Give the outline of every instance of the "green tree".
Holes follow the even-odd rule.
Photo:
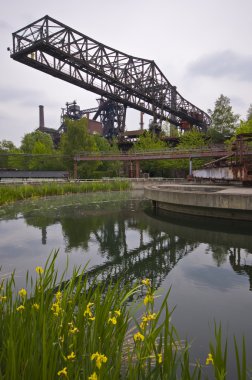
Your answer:
[[[66,128],[66,132],[62,135],[60,143],[60,149],[62,153],[69,157],[64,159],[65,164],[67,169],[73,172],[73,159],[74,155],[83,152],[98,152],[98,148],[94,136],[89,134],[87,128],[87,118],[83,118],[79,120],[74,120],[66,119],[65,122]],[[99,165],[99,161],[93,161],[89,162],[82,162],[78,163],[78,173],[79,177],[84,178],[92,178],[94,172]]]
[[[20,148],[22,152],[30,154],[34,153],[35,150],[42,150],[45,154],[49,154],[53,153],[53,142],[51,137],[49,134],[39,131],[36,131],[29,133],[24,136],[21,142],[21,146]],[[37,143],[37,147],[35,147],[36,145]]]
[[[16,148],[13,142],[8,140],[4,140],[0,141],[0,168],[4,168],[4,169],[8,168],[8,158],[7,154],[12,152]]]
[[[247,121],[251,120],[252,118],[252,105],[251,103],[247,112]]]
[[[236,128],[237,128],[239,120],[239,115],[234,113],[231,106],[229,98],[221,94],[219,98],[216,101],[214,110],[207,110],[212,119],[212,124],[208,131],[208,135],[214,143],[223,142],[234,134]]]
[[[123,164],[119,161],[101,161],[98,166],[96,171],[94,174],[94,178],[107,176],[105,177],[114,177],[119,175],[120,170]],[[110,141],[110,142],[105,138],[99,135],[93,135],[94,139],[96,143],[98,150],[101,152],[118,154],[119,152],[117,141],[115,139]]]
[[[203,133],[195,129],[186,132],[181,135],[180,138],[179,144],[177,145],[177,149],[179,150],[198,149],[202,149],[207,146],[206,145],[206,135]],[[181,170],[181,174],[185,176],[189,173],[189,160],[187,159],[180,159],[176,160],[173,160],[172,164],[173,168],[176,168],[177,170]],[[203,160],[198,159],[194,159],[193,162],[193,168],[195,169],[201,167],[204,162]]]
[[[36,170],[46,170],[59,169],[62,167],[56,165],[57,161],[51,158],[50,155],[56,154],[54,148],[52,139],[49,134],[39,131],[35,131],[25,135],[22,140],[20,150],[23,154],[24,153],[35,156],[23,157],[23,169]],[[49,157],[46,156],[49,155]]]
[[[162,150],[167,149],[167,144],[163,141],[155,134],[149,131],[145,131],[143,135],[141,135],[138,141],[137,141],[131,151],[147,151]],[[140,161],[140,169],[145,173],[149,173],[150,176],[163,176],[165,171],[169,165],[168,166],[167,160],[149,160],[145,161]]]

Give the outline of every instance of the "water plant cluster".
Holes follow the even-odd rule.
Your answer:
[[[165,296],[159,311],[155,310],[155,294],[150,280],[146,278],[138,281],[133,288],[119,282],[105,286],[96,279],[90,281],[84,269],[75,268],[70,279],[65,280],[65,273],[59,277],[56,267],[57,252],[53,252],[50,256],[44,268],[38,266],[30,276],[27,272],[25,288],[16,289],[14,272],[8,279],[1,275],[0,288],[0,380],[12,380],[85,379],[89,380],[114,379],[196,379],[207,378],[204,368],[210,370],[210,379],[227,380],[227,344],[222,342],[221,326],[215,326],[215,342],[210,344],[205,362],[192,364],[189,357],[190,345],[179,339],[177,331],[171,322],[171,312],[168,308],[168,294]],[[235,340],[237,371],[237,379],[242,380],[247,379],[246,357],[244,341],[241,357]],[[134,304],[134,298],[139,303],[139,296],[142,300],[142,314],[137,320],[128,303]]]
[[[129,182],[125,180],[112,180],[110,181],[96,181],[80,182],[58,183],[49,183],[34,185],[30,184],[10,185],[6,185],[0,186],[0,205],[8,204],[15,201],[29,199],[29,198],[44,197],[55,195],[61,195],[73,193],[84,193],[88,192],[109,191],[119,191],[128,190],[130,186]]]

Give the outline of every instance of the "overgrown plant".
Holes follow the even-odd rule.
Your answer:
[[[31,185],[27,184],[19,185],[6,185],[0,186],[0,205],[2,205],[21,200],[29,199],[30,198],[43,197],[55,195],[61,195],[75,193],[97,192],[100,191],[121,191],[130,189],[130,182],[123,180],[112,180],[107,182],[105,181],[95,181],[75,183],[49,183],[37,185]]]
[[[159,311],[155,310],[155,292],[149,279],[140,280],[133,288],[120,282],[107,284],[100,283],[97,278],[91,281],[84,269],[75,268],[70,279],[64,280],[67,270],[59,277],[56,267],[57,252],[52,252],[44,268],[38,266],[30,277],[27,273],[25,289],[16,289],[14,272],[9,279],[0,281],[0,380],[46,380],[51,379],[100,380],[135,379],[194,380],[202,378],[202,366],[198,364],[191,366],[189,354],[190,348],[187,343],[181,341],[175,328],[171,323],[171,313],[167,304],[169,293],[165,296]],[[226,379],[227,343],[222,350],[222,336],[221,327],[215,327],[216,345],[210,344],[210,353],[206,364],[212,365],[216,379]],[[235,342],[239,379],[246,380],[245,341],[243,345],[242,363],[236,341]],[[136,320],[129,304],[136,297],[138,303],[142,293],[144,294],[142,304],[143,312],[140,318]]]

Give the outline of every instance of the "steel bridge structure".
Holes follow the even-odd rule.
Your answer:
[[[130,107],[152,116],[154,122],[166,120],[183,129],[183,125],[187,128],[192,125],[196,126],[200,131],[205,131],[211,122],[210,117],[203,111],[182,97],[167,79],[153,60],[144,59],[132,56],[98,42],[93,39],[46,15],[38,20],[13,33],[13,46],[10,57],[15,60],[99,95],[117,103],[125,108]]]

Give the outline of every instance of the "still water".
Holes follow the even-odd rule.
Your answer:
[[[63,271],[67,259],[70,273],[75,266],[86,265],[91,277],[101,272],[100,277],[114,279],[123,276],[127,281],[134,282],[138,279],[150,278],[158,291],[164,295],[172,287],[169,299],[170,308],[176,306],[172,320],[181,338],[191,340],[193,360],[198,359],[203,363],[209,351],[208,341],[213,338],[214,321],[221,322],[224,333],[232,346],[233,334],[240,340],[245,334],[247,345],[247,353],[252,351],[251,317],[252,313],[252,225],[218,220],[206,220],[189,217],[158,213],[153,210],[149,201],[143,199],[143,193],[115,193],[65,196],[23,202],[0,208],[0,266],[2,270],[0,277],[7,276],[15,269],[17,287],[25,286],[25,276],[27,269],[32,274],[36,266],[44,265],[49,253],[55,249],[60,249],[57,264],[59,272]],[[162,295],[157,301],[157,305],[162,302]],[[237,375],[233,374],[229,379],[235,379]],[[252,366],[251,356],[248,363]]]

